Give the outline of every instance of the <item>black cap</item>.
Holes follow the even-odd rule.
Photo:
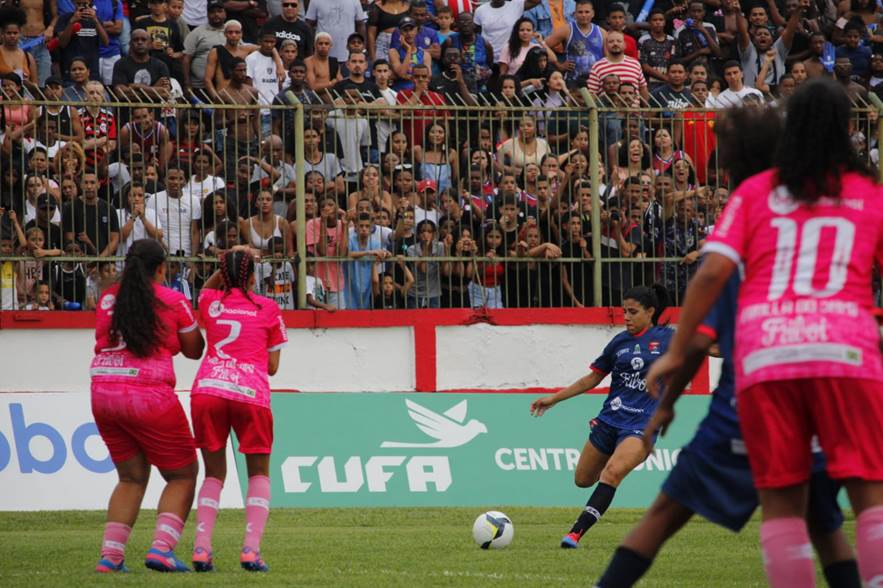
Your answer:
[[[41,193],[37,198],[37,208],[56,208],[57,205],[53,198],[47,193]]]
[[[61,77],[53,75],[50,75],[46,80],[44,84],[44,88],[50,85],[54,85],[63,86],[63,81]]]
[[[207,4],[207,11],[211,11],[215,9],[224,9],[224,3],[220,0],[210,0]]]
[[[405,17],[400,20],[398,28],[401,30],[411,27],[416,28],[417,24],[413,18],[409,17]]]

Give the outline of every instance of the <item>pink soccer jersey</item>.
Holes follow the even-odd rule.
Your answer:
[[[744,389],[759,382],[822,377],[853,377],[883,381],[878,330],[872,314],[871,279],[874,265],[883,263],[883,191],[868,178],[850,172],[842,178],[842,199],[823,198],[814,206],[801,205],[792,199],[786,188],[775,185],[775,172],[771,170],[749,178],[735,190],[704,251],[719,253],[745,266],[745,278],[740,289],[735,352],[737,389]]]
[[[206,394],[267,407],[271,404],[267,369],[269,353],[280,349],[287,343],[286,329],[278,305],[271,299],[253,294],[248,299],[237,288],[226,295],[221,290],[203,289],[199,299],[200,312],[205,328],[208,347],[193,384],[192,394]]]
[[[90,370],[93,383],[111,383],[148,385],[161,384],[174,387],[176,382],[172,359],[181,350],[177,334],[196,330],[198,326],[190,304],[182,294],[154,283],[154,291],[159,304],[157,308],[159,323],[163,329],[159,346],[149,358],[136,357],[127,351],[123,342],[111,343],[110,330],[118,285],[111,286],[99,299],[96,314],[96,336],[95,355]]]

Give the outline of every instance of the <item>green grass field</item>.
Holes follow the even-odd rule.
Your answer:
[[[515,540],[506,550],[482,551],[471,540],[471,525],[482,508],[382,509],[279,509],[272,511],[261,551],[271,567],[270,574],[247,578],[237,563],[244,518],[243,511],[222,510],[214,540],[216,573],[166,576],[144,569],[142,559],[151,537],[154,511],[144,511],[134,531],[128,548],[130,574],[105,578],[91,571],[97,558],[104,513],[96,512],[0,513],[0,542],[6,554],[0,560],[0,587],[89,586],[114,583],[127,586],[184,585],[238,586],[245,580],[267,586],[537,586],[566,585],[591,586],[603,570],[616,544],[641,516],[641,510],[614,509],[585,537],[579,550],[561,550],[557,544],[579,509],[502,507],[515,523]],[[731,587],[766,586],[757,545],[758,523],[756,518],[738,536],[697,518],[669,543],[640,586],[679,587]],[[177,554],[188,562],[193,533],[192,519]],[[852,535],[854,525],[850,520],[846,531]]]

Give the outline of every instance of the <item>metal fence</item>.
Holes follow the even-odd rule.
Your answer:
[[[2,308],[93,308],[98,295],[122,269],[127,249],[135,238],[157,238],[169,251],[169,283],[196,302],[201,285],[215,269],[219,253],[238,243],[248,245],[260,256],[255,289],[276,299],[283,308],[563,307],[620,305],[622,293],[633,285],[663,282],[677,304],[697,264],[698,249],[726,203],[731,187],[716,157],[714,124],[721,111],[634,102],[629,98],[548,92],[527,97],[505,92],[492,98],[454,93],[445,100],[431,92],[416,98],[351,89],[340,93],[284,92],[271,104],[258,104],[249,86],[223,91],[214,104],[171,102],[169,95],[115,95],[96,86],[84,87],[81,103],[53,93],[27,100],[2,98],[4,132],[0,160],[0,253]],[[883,104],[856,103],[850,128],[856,149],[878,166],[879,113]]]

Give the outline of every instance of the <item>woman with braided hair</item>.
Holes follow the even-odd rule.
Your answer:
[[[240,452],[245,454],[249,479],[246,503],[246,531],[239,564],[247,571],[267,572],[269,568],[260,556],[260,542],[269,512],[270,494],[269,466],[273,435],[273,419],[270,407],[269,376],[275,374],[279,366],[280,350],[287,342],[286,331],[278,305],[271,299],[253,293],[255,262],[247,247],[239,245],[221,254],[220,268],[205,282],[199,298],[199,309],[206,332],[208,350],[198,371],[191,392],[191,411],[197,447],[201,450],[205,466],[205,479],[199,491],[197,506],[197,529],[192,560],[197,573],[213,570],[211,539],[218,512],[218,505],[226,474],[225,450],[231,429],[236,432]]]
[[[204,342],[189,304],[182,294],[163,286],[167,267],[165,250],[157,240],[135,240],[129,248],[121,280],[107,289],[97,302],[95,356],[91,365],[91,394],[92,410],[98,430],[108,448],[120,479],[110,498],[100,559],[95,570],[106,573],[127,571],[124,562],[126,544],[139,511],[153,464],[167,482],[157,507],[158,514],[154,539],[145,562],[148,568],[165,572],[189,571],[173,552],[193,502],[198,466],[193,437],[186,416],[174,391],[176,380],[171,358],[179,352],[191,359],[200,359]]]

